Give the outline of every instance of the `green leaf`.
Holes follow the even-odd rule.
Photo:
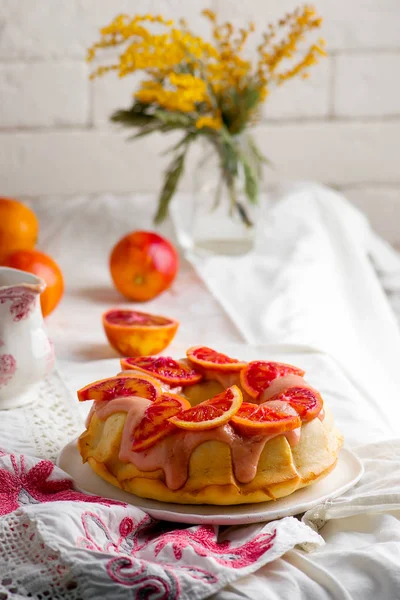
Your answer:
[[[224,183],[223,177],[222,174],[219,178],[218,184],[216,189],[214,201],[212,208],[210,212],[212,212],[216,210],[220,204],[221,202]]]
[[[158,208],[153,221],[157,224],[161,223],[167,216],[170,202],[172,197],[175,192],[180,179],[183,173],[185,156],[186,156],[187,146],[182,153],[177,155],[172,162],[166,172],[163,187],[160,193]]]
[[[224,126],[221,130],[221,136],[220,141],[218,145],[218,150],[220,155],[221,161],[221,165],[224,171],[227,180],[232,179],[237,176],[238,172],[238,151],[236,146],[232,137]]]
[[[127,140],[130,141],[136,140],[136,139],[144,137],[157,131],[161,131],[161,126],[157,123],[153,124],[151,124],[147,126],[142,127],[138,132],[128,137]]]
[[[163,152],[162,151],[162,155],[165,155],[178,150],[183,146],[187,145],[193,141],[195,141],[194,140],[198,134],[197,132],[189,132],[177,143],[174,145],[168,148]]]
[[[253,223],[248,216],[247,212],[243,205],[241,203],[237,202],[236,203],[236,207],[239,214],[242,220],[247,227],[252,227]]]
[[[251,135],[248,135],[249,146],[252,152],[254,157],[261,163],[269,165],[272,169],[273,165],[272,161],[263,155],[256,144],[255,140],[254,139]]]
[[[148,106],[140,103],[136,103],[128,110],[119,110],[113,113],[111,117],[111,121],[117,123],[130,127],[140,127],[148,124],[154,121],[154,116],[145,112]]]
[[[166,125],[173,125],[176,127],[182,127],[186,128],[190,126],[194,123],[193,119],[187,115],[183,114],[179,112],[171,111],[160,109],[156,109],[154,112],[154,117],[156,118],[161,122]]]
[[[243,104],[247,112],[251,110],[259,103],[260,99],[260,91],[256,88],[248,87],[243,90]]]
[[[254,204],[258,203],[258,193],[259,189],[257,176],[252,168],[245,158],[241,155],[241,161],[243,166],[245,179],[245,189],[246,195],[250,202]]]

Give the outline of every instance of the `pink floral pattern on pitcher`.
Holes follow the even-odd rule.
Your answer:
[[[16,361],[13,355],[9,354],[2,354],[0,357],[0,388],[7,385],[12,379],[16,371],[17,366]]]
[[[0,304],[4,304],[5,302],[10,301],[10,312],[13,316],[13,321],[18,322],[27,318],[32,310],[35,306],[37,295],[24,286],[15,286],[17,287],[7,288],[0,290]]]

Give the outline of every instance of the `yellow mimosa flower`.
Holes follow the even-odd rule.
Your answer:
[[[222,127],[222,122],[220,118],[221,117],[202,116],[196,120],[195,125],[197,129],[207,128],[211,129],[218,130]]]

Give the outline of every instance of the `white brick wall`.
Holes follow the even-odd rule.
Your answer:
[[[87,126],[89,121],[88,94],[89,83],[86,64],[76,62],[32,62],[28,63],[18,62],[11,62],[7,64],[0,64],[0,127],[7,129],[15,127],[24,127],[31,128],[36,127],[67,126]]]
[[[156,12],[174,17],[185,16],[203,35],[207,29],[206,23],[197,16],[202,7],[213,6],[225,17],[240,25],[254,19],[259,29],[298,4],[293,0],[189,0],[185,2],[178,0],[71,0],[67,2],[15,0],[0,0],[0,194],[28,196],[99,194],[106,191],[120,193],[136,191],[155,193],[159,189],[164,160],[158,153],[172,140],[161,137],[128,144],[124,141],[127,133],[117,131],[108,121],[109,114],[116,108],[129,105],[135,83],[134,79],[119,80],[111,76],[90,83],[87,78],[86,49],[97,37],[97,29],[119,12]],[[400,243],[400,133],[400,0],[321,0],[315,4],[325,20],[323,33],[328,42],[329,58],[316,67],[307,81],[292,81],[273,92],[263,110],[263,123],[256,132],[261,146],[275,164],[274,170],[266,173],[266,185],[284,180],[313,179],[338,187],[358,206],[366,211],[376,229],[392,242]],[[188,191],[191,187],[190,168],[197,154],[193,151],[182,187]]]

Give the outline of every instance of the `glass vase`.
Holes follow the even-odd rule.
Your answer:
[[[201,140],[201,155],[194,169],[192,194],[189,198],[185,195],[178,195],[172,206],[172,215],[178,239],[183,248],[195,250],[201,253],[229,255],[240,255],[248,253],[253,247],[255,235],[255,228],[258,212],[259,196],[254,203],[250,202],[246,194],[244,169],[241,162],[238,163],[238,172],[228,186],[217,150],[209,140]],[[252,155],[247,137],[244,133],[233,138],[238,146],[242,155],[256,174],[256,166],[252,162]]]

